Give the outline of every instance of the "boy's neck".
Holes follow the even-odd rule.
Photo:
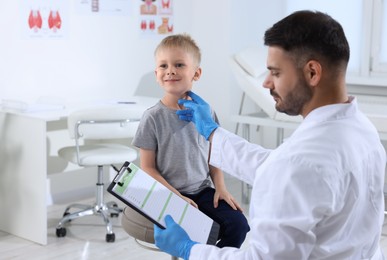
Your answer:
[[[178,104],[178,100],[181,99],[185,99],[187,98],[186,94],[184,97],[179,97],[171,95],[164,95],[161,101],[165,106],[171,109],[178,110],[184,109],[184,107]]]

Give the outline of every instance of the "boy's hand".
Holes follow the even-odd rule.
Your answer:
[[[178,110],[176,113],[181,120],[194,122],[195,125],[198,132],[202,135],[208,140],[212,132],[217,128],[218,128],[218,124],[214,120],[212,117],[211,112],[210,106],[200,97],[191,91],[187,93],[191,98],[192,100],[181,99],[177,102],[187,108],[183,110]]]
[[[184,199],[186,201],[191,205],[195,207],[196,208],[198,208],[198,205],[191,199],[182,195],[179,196]]]
[[[238,210],[242,212],[243,212],[243,210],[242,208],[232,195],[226,190],[225,189],[221,190],[216,189],[215,191],[214,198],[214,207],[217,208],[218,206],[219,200],[223,200],[227,202],[234,210]]]

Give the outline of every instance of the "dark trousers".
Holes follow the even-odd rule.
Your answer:
[[[200,211],[201,211],[212,219],[220,225],[220,229],[219,238],[216,246],[221,248],[224,247],[233,247],[240,248],[246,237],[247,232],[249,232],[250,228],[247,220],[241,211],[233,209],[228,203],[223,200],[220,200],[217,208],[214,209],[213,202],[215,191],[213,188],[207,188],[197,194],[182,194],[185,196],[193,200],[198,206]]]

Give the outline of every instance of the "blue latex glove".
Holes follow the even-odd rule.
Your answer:
[[[214,120],[211,113],[211,109],[209,105],[200,97],[191,91],[187,93],[191,98],[192,100],[181,99],[177,102],[187,108],[183,110],[178,110],[176,113],[181,120],[188,121],[192,121],[195,125],[198,132],[202,135],[208,140],[209,137],[214,130],[218,128],[218,124]]]
[[[170,215],[165,216],[166,229],[162,229],[155,225],[154,226],[154,234],[155,244],[159,249],[176,257],[179,257],[187,260],[189,257],[191,249],[193,245],[198,243],[191,240],[186,232],[181,226],[176,223]]]

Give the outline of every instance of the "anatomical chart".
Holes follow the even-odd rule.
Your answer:
[[[55,38],[59,39],[63,38],[67,35],[69,2],[68,1],[50,0],[24,0],[20,1],[21,5],[21,23],[24,35],[30,38],[44,39]]]
[[[142,35],[165,35],[173,33],[173,0],[137,0],[139,5],[138,8],[140,18],[138,27]]]

